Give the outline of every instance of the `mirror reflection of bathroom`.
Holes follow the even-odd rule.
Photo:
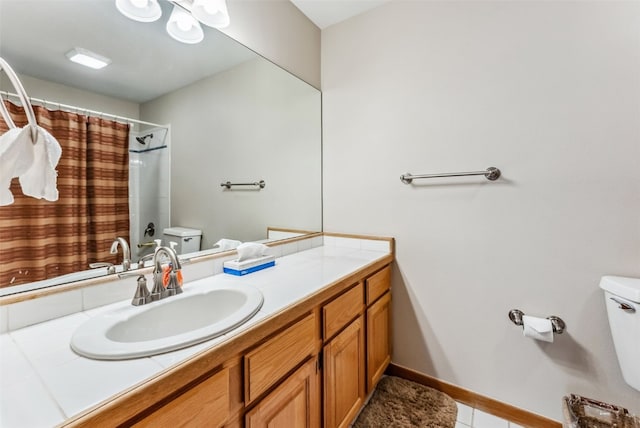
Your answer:
[[[169,128],[153,127],[146,127],[140,124],[140,129],[131,130],[129,136],[129,197],[130,243],[132,258],[136,261],[145,256],[152,253],[155,246],[154,239],[162,238],[158,232],[169,226],[170,206],[169,194],[170,188],[170,154],[169,145],[170,139]]]
[[[314,232],[321,230],[321,134],[320,91],[215,28],[204,29],[206,36],[198,45],[185,46],[168,37],[164,20],[142,25],[122,15],[112,1],[28,1],[0,0],[0,57],[8,61],[16,71],[32,103],[48,111],[64,111],[129,124],[131,135],[123,136],[130,149],[122,166],[129,165],[130,180],[124,177],[117,190],[108,192],[124,197],[118,208],[118,227],[112,231],[99,230],[101,241],[96,247],[96,256],[83,249],[71,251],[62,250],[66,237],[49,237],[45,268],[36,252],[43,244],[36,239],[12,265],[5,258],[0,269],[0,295],[77,281],[81,278],[108,275],[107,269],[89,267],[93,263],[123,263],[123,253],[109,254],[109,247],[116,236],[128,240],[133,264],[152,251],[154,239],[162,239],[167,227],[184,227],[202,230],[202,250],[218,251],[213,245],[222,238],[246,241],[265,239],[268,226]],[[88,71],[59,52],[76,46],[107,55],[113,65],[101,71]],[[227,181],[239,182],[265,180],[268,188],[259,192],[223,191],[218,184]],[[0,72],[0,90],[4,104],[21,105],[10,82]],[[23,245],[30,236],[44,236],[31,227],[21,227],[10,246]],[[160,1],[165,17],[174,9],[170,2]],[[62,222],[57,213],[51,213],[50,223]],[[64,257],[79,253],[87,256],[70,260]],[[55,31],[50,28],[51,17],[58,19]],[[124,205],[131,203],[131,213],[124,214]],[[289,176],[305,176],[306,180],[289,180]],[[75,202],[84,204],[89,198],[82,197]],[[131,195],[123,194],[127,182]],[[29,37],[24,37],[24,28],[29,28]],[[79,237],[77,246],[87,245]],[[62,162],[69,162],[69,156],[63,155]]]

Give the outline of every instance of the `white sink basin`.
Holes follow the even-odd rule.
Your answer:
[[[259,311],[263,302],[262,293],[257,289],[246,284],[236,283],[231,285],[212,288],[200,287],[197,291],[187,290],[182,294],[141,306],[129,306],[96,316],[82,324],[74,333],[71,340],[71,346],[74,351],[89,358],[113,360],[143,357],[183,348],[224,334],[243,324]]]

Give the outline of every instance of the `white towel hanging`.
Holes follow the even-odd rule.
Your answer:
[[[50,201],[54,201],[58,199],[56,167],[61,155],[61,147],[55,138],[43,128],[38,126],[33,108],[20,81],[14,71],[4,59],[0,58],[0,70],[4,70],[12,83],[21,101],[28,120],[28,125],[23,128],[17,128],[11,119],[3,103],[0,112],[11,129],[0,137],[0,205],[7,205],[13,203],[14,199],[9,188],[12,178],[18,177],[24,194],[36,198],[43,198]]]
[[[9,205],[13,203],[14,199],[9,187],[10,187],[12,178],[17,177],[27,172],[33,164],[34,154],[31,141],[31,137],[29,128],[20,128],[14,127],[0,136],[0,206]]]
[[[50,201],[56,201],[58,198],[58,192],[56,184],[57,180],[57,173],[55,168],[61,156],[61,149],[59,144],[55,138],[47,131],[43,128],[39,127],[36,141],[32,144],[33,154],[33,159],[29,168],[24,172],[19,175],[19,179],[23,194],[39,199],[44,199]]]

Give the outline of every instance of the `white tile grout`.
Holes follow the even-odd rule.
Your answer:
[[[458,410],[457,417],[457,421],[467,426],[471,426],[472,424],[473,408],[467,405],[460,403],[456,402]]]
[[[521,428],[520,426],[509,421],[479,410],[462,403],[456,402],[458,409],[455,428],[491,428],[495,427],[504,428]]]

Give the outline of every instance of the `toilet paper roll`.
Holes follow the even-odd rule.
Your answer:
[[[523,322],[523,336],[547,342],[553,342],[554,339],[553,326],[550,320],[545,318],[541,318],[524,315],[522,318]]]

